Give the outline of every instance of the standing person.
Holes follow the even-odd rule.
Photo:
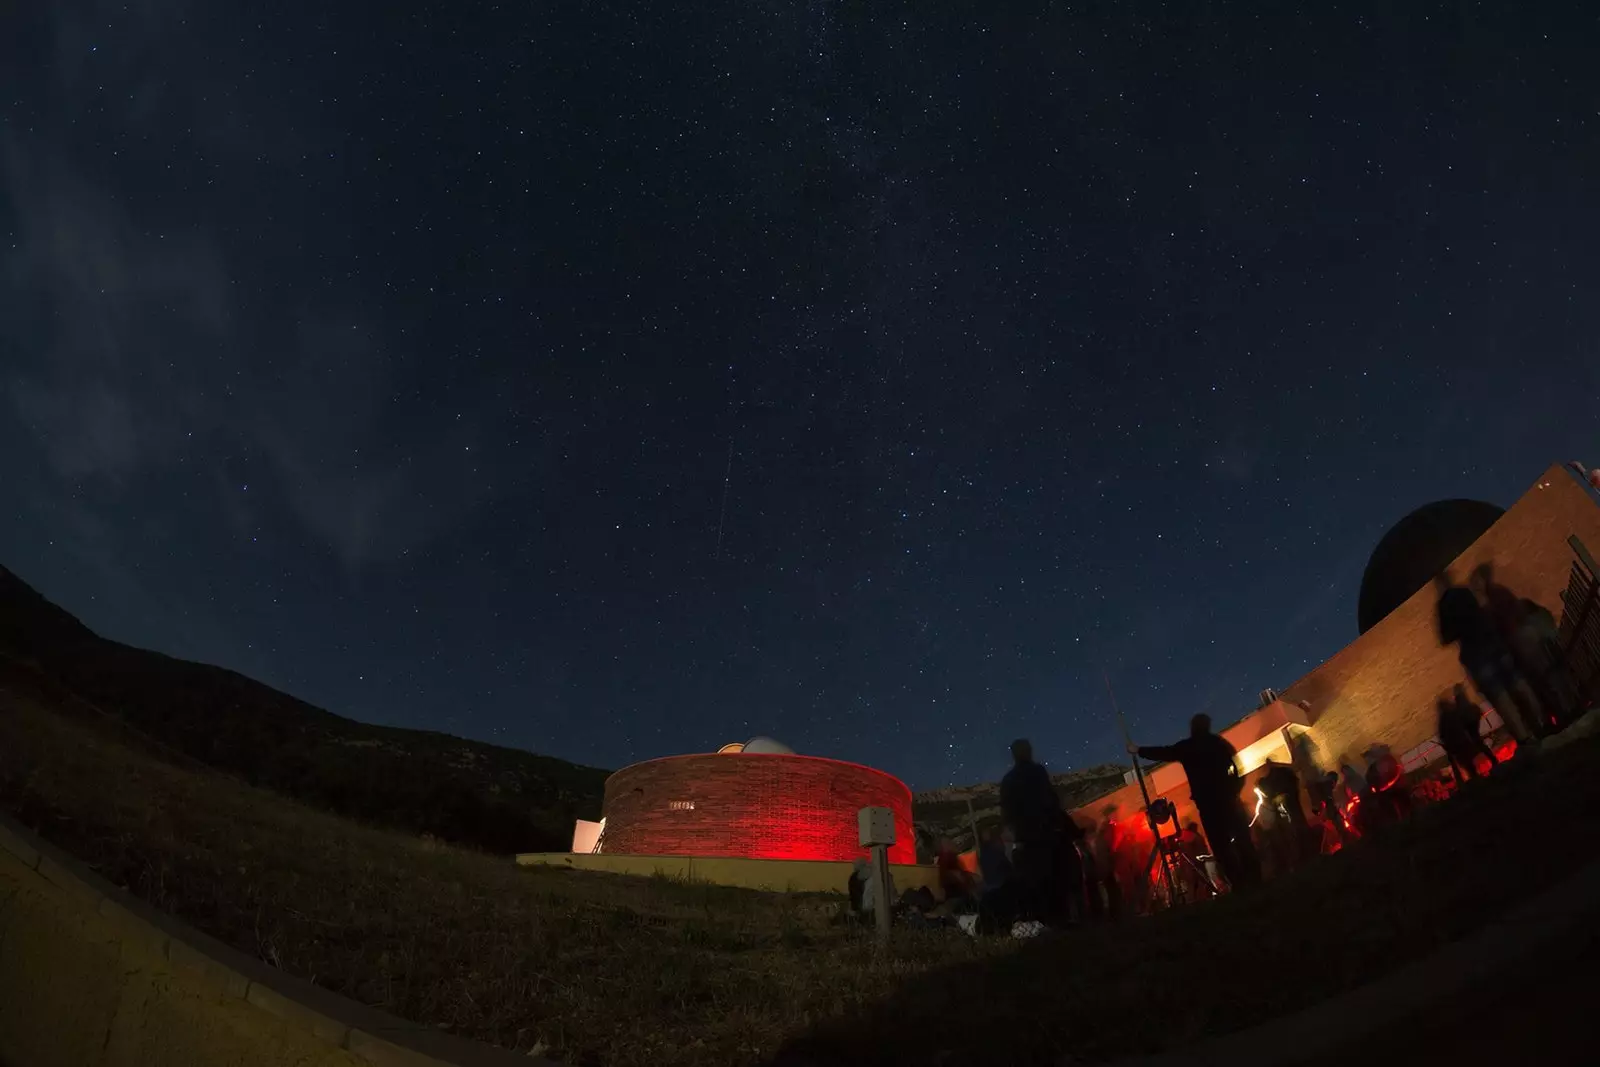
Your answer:
[[[1121,835],[1115,819],[1117,808],[1109,804],[1102,812],[1102,820],[1096,827],[1090,840],[1092,852],[1095,886],[1103,896],[1106,916],[1113,919],[1120,918],[1122,911],[1122,894],[1118,868],[1118,858]]]
[[[1102,873],[1099,863],[1100,848],[1098,827],[1092,824],[1084,830],[1080,845],[1086,919],[1096,921],[1106,917],[1106,900],[1101,889]]]
[[[1337,800],[1338,775],[1333,772],[1323,772],[1312,763],[1306,781],[1306,790],[1311,803],[1312,812],[1322,824],[1318,837],[1319,852],[1336,851],[1346,843],[1348,831]]]
[[[1084,837],[1084,831],[1067,812],[1060,815],[1059,834],[1055,847],[1054,890],[1057,895],[1057,907],[1067,923],[1081,922],[1085,913],[1085,877],[1083,857],[1079,849]]]
[[[1000,783],[1000,799],[1002,818],[1012,835],[1014,845],[1012,858],[1013,870],[1019,882],[1021,918],[1038,920],[1054,914],[1055,851],[1060,834],[1061,804],[1045,767],[1034,761],[1031,742],[1020,738],[1010,745],[1014,763]]]
[[[1287,847],[1287,864],[1293,867],[1315,851],[1316,847],[1301,798],[1301,781],[1293,765],[1269,760],[1257,786],[1265,797],[1267,805],[1273,808],[1284,821],[1279,830]]]
[[[1238,798],[1242,783],[1233,746],[1223,738],[1212,732],[1210,716],[1202,713],[1192,717],[1189,737],[1169,746],[1140,746],[1129,743],[1129,750],[1143,758],[1154,761],[1175,761],[1182,765],[1207,839],[1230,886],[1235,889],[1257,885],[1261,879],[1260,863],[1250,836],[1248,820]]]
[[[1435,578],[1439,593],[1437,616],[1441,644],[1458,644],[1460,662],[1473,683],[1499,714],[1517,741],[1519,752],[1535,745],[1543,714],[1537,698],[1520,672],[1487,613],[1471,589],[1453,583],[1447,571]]]
[[[1549,618],[1549,630],[1554,631],[1554,620],[1548,611],[1531,599],[1519,597],[1504,585],[1495,580],[1493,562],[1484,562],[1473,571],[1471,583],[1497,633],[1511,654],[1521,676],[1539,700],[1542,712],[1558,721],[1564,718],[1561,697],[1552,687],[1551,672],[1560,651],[1545,641],[1546,629],[1544,618]],[[1543,734],[1556,724],[1543,716],[1536,725],[1536,732]]]
[[[1483,739],[1480,726],[1481,710],[1470,698],[1462,684],[1456,684],[1451,691],[1441,695],[1438,702],[1438,738],[1450,762],[1451,771],[1458,786],[1478,775],[1475,759],[1480,754],[1487,758],[1492,768],[1497,765],[1496,757]]]
[[[1557,620],[1551,611],[1535,601],[1524,597],[1521,641],[1529,648],[1529,653],[1540,666],[1540,681],[1538,692],[1561,729],[1569,725],[1580,707],[1579,688],[1562,649]]]
[[[1365,775],[1348,762],[1342,763],[1336,794],[1347,825],[1358,836],[1365,834],[1371,823],[1370,812],[1370,789]]]

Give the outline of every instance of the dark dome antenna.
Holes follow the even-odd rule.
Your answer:
[[[1362,578],[1358,604],[1358,624],[1360,632],[1366,632],[1430,582],[1504,514],[1504,509],[1486,502],[1454,498],[1427,504],[1404,517],[1383,536],[1371,555]]]

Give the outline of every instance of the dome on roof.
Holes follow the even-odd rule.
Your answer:
[[[793,750],[786,745],[769,737],[758,736],[752,738],[744,744],[742,751],[747,754],[771,754],[794,755]]]
[[[1366,632],[1430,582],[1504,514],[1504,510],[1490,503],[1456,498],[1427,504],[1404,517],[1383,536],[1370,557],[1361,581],[1358,605],[1359,632]]]

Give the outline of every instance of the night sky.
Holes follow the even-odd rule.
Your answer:
[[[919,788],[992,778],[1022,734],[1056,770],[1119,758],[1102,667],[1145,741],[1166,740],[1198,709],[1231,720],[1354,638],[1360,570],[1384,529],[1424,501],[1462,495],[1509,505],[1552,461],[1600,461],[1600,29],[1592,6],[1404,4],[1405,14],[1203,3],[1054,5],[1036,20],[965,5],[760,2],[246,6],[140,0],[12,6],[0,53],[0,561],[109,637],[237,669],[343,715],[482,738],[607,767],[769,733],[803,751],[881,765]]]

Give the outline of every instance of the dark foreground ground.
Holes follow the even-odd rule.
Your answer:
[[[1600,741],[1581,741],[1419,814],[1391,835],[1325,858],[1256,894],[1032,943],[973,942],[960,934],[903,932],[888,952],[833,922],[834,901],[553,870],[520,870],[504,859],[374,829],[315,811],[184,761],[85,711],[43,706],[14,672],[0,675],[0,807],[140,896],[267,962],[363,1002],[461,1034],[579,1064],[718,1064],[768,1061],[783,1048],[834,1063],[1049,1063],[1097,1060],[1179,1046],[1308,1005],[1433,950],[1595,858],[1600,837]],[[1530,979],[1510,981],[1512,999],[1487,1016],[1463,1004],[1463,1023],[1517,1033],[1517,1012],[1559,1000],[1569,989]],[[1426,1038],[1397,1033],[1395,1040],[1429,1063]]]
[[[1600,1057],[1595,1051],[1595,1010],[1600,989],[1600,929],[1590,927],[1538,957],[1535,965],[1476,983],[1459,996],[1434,1001],[1429,1009],[1385,1029],[1363,1044],[1383,1050],[1384,1059],[1394,1063],[1509,1064],[1540,1062],[1534,1052],[1548,1050],[1548,1062],[1593,1062]],[[1307,1063],[1305,1067],[1351,1067],[1352,1050],[1344,1049]]]
[[[1059,1063],[1093,1061],[1185,1048],[1324,1001],[1459,939],[1525,898],[1599,859],[1600,829],[1592,808],[1600,787],[1600,739],[1588,738],[1512,767],[1378,837],[1308,866],[1258,892],[1128,924],[1078,931],[993,959],[940,967],[909,978],[882,1000],[848,1019],[827,1021],[786,1045],[785,1065],[866,1064],[884,1047],[900,1062],[944,1062],[968,1056],[999,1063]],[[1532,1042],[1567,1034],[1574,1050],[1588,1047],[1596,992],[1597,938],[1586,933],[1517,974],[1497,975],[1421,1017],[1385,1028],[1377,1043],[1385,1059],[1403,1062],[1521,1062]],[[1331,1049],[1325,1063],[1348,1065],[1353,1054],[1333,1031],[1318,1042]],[[1260,1063],[1276,1062],[1273,1050],[1262,1049]],[[1493,1047],[1512,1057],[1501,1061],[1486,1054]]]

